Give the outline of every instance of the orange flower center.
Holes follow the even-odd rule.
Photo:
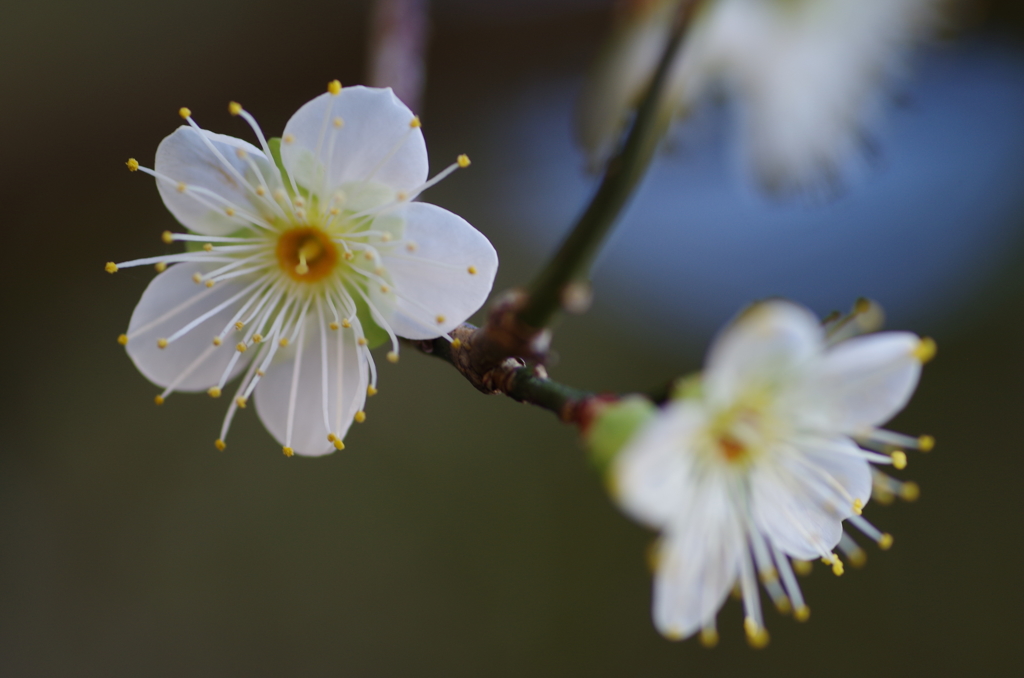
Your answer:
[[[329,275],[334,269],[338,260],[338,249],[327,234],[315,227],[300,227],[289,229],[280,235],[276,248],[276,255],[281,268],[296,281],[305,282],[315,282]]]

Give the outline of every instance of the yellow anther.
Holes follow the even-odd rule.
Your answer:
[[[832,570],[835,576],[840,576],[844,574],[844,566],[841,560],[837,556],[833,554],[832,563]]]
[[[920,489],[916,482],[907,482],[900,488],[900,495],[903,500],[910,502],[916,501],[920,495]]]
[[[805,622],[809,619],[810,615],[810,611],[809,607],[805,605],[802,605],[796,609],[794,613],[794,617],[797,621],[801,622]]]
[[[923,435],[918,438],[918,447],[921,452],[929,452],[933,449],[935,445],[935,440],[933,436],[927,435]]]
[[[279,345],[282,347],[287,347],[289,343],[289,342],[288,338],[284,337],[279,341]]]
[[[387,294],[390,290],[390,288],[386,285],[382,285],[380,288],[381,293]]]
[[[374,255],[372,251],[366,251],[364,255],[366,259],[371,261],[374,260]]]
[[[333,442],[334,446],[337,450],[344,450],[345,446],[343,442],[340,438],[336,438]]]
[[[305,203],[304,199],[300,196],[296,196],[293,201],[293,204],[299,207],[304,207]]]
[[[367,344],[367,340],[363,337],[359,337],[357,340],[357,344],[360,346],[366,346]]]
[[[257,376],[261,377],[261,378],[265,376],[265,371],[261,369],[258,369],[256,373],[258,375]]]
[[[355,413],[354,418],[355,423],[364,423],[366,419],[366,415],[364,411],[360,410]]]
[[[878,545],[880,549],[885,550],[889,550],[893,544],[894,540],[892,535],[888,533],[883,533],[878,541]]]
[[[412,242],[410,242],[406,244],[406,250],[409,252],[415,252],[417,248],[417,247],[416,243]]]
[[[752,617],[747,617],[744,622],[744,628],[747,634],[748,642],[753,648],[760,649],[766,646],[769,641],[769,636],[766,630],[758,625]]]
[[[244,353],[247,349],[247,345],[243,342],[239,342],[236,346],[236,350],[240,353]]]
[[[248,154],[247,153],[244,149],[240,148],[236,149],[236,155],[238,158],[243,160],[247,158]]]
[[[451,342],[451,348],[456,350],[461,348],[462,347],[462,343],[460,339],[456,338]]]
[[[165,400],[165,398],[161,395],[157,395],[154,399],[155,404],[159,406],[160,405],[164,404]]]
[[[471,275],[475,275],[478,273],[478,269],[474,266],[470,265],[467,269],[467,272]]]
[[[160,273],[164,272],[167,268],[167,266],[166,262],[157,262],[154,267],[157,272]]]
[[[210,397],[215,398],[219,398],[222,394],[221,388],[214,386],[209,388],[207,392]]]
[[[677,626],[673,626],[666,629],[663,634],[666,639],[674,642],[682,640],[684,636],[683,635],[682,629]]]
[[[327,91],[332,95],[339,95],[342,89],[342,83],[336,79],[329,82],[327,87]]]
[[[263,338],[262,334],[257,333],[253,335],[252,339],[253,343],[258,343],[262,342]]]
[[[256,188],[256,191],[257,195],[262,196],[260,197],[265,196],[266,192],[266,188],[261,185]]]
[[[373,396],[377,394],[379,392],[377,388],[376,388],[372,385],[371,385],[367,387],[367,395],[369,396]]]
[[[719,643],[719,635],[716,629],[712,628],[703,628],[700,633],[699,640],[702,646],[706,648],[713,648]]]
[[[342,256],[346,260],[351,260],[354,258],[354,254],[350,251],[345,251]]]
[[[408,200],[408,195],[405,191],[400,191],[396,193],[396,201],[400,202],[404,202]]]
[[[286,457],[292,457],[294,454],[294,449],[288,446],[284,446],[282,449],[283,453]]]
[[[913,356],[923,364],[928,362],[935,357],[937,350],[937,345],[933,339],[926,337],[920,339],[913,351]]]
[[[112,274],[118,271],[117,265],[113,262],[107,262],[105,265],[105,271]]]
[[[217,439],[214,444],[215,444],[216,449],[220,451],[224,451],[226,447],[226,443],[221,439]]]
[[[907,457],[904,451],[897,450],[891,453],[891,456],[894,468],[900,470],[904,469],[907,465]]]
[[[332,442],[332,444],[337,437],[333,432],[327,435],[327,438],[328,442]]]
[[[216,336],[213,338],[213,342],[212,342],[214,346],[219,346],[222,344],[222,340],[220,336]]]
[[[289,134],[285,134],[283,138],[283,142],[287,144],[291,144],[295,141],[295,137],[293,135]]]
[[[341,324],[343,328],[351,328],[351,323],[349,319],[343,319]]]
[[[332,216],[336,216],[340,213],[340,209],[336,207],[331,207],[333,208],[330,208],[329,212]]]
[[[779,614],[787,615],[792,612],[792,605],[788,596],[783,596],[773,601]]]
[[[862,511],[864,506],[863,501],[859,499],[855,499],[852,506],[853,513],[856,515],[862,515]]]
[[[399,354],[393,351],[389,351],[386,357],[389,362],[394,364],[399,361]]]
[[[206,288],[211,288],[214,286],[215,282],[212,280],[208,280],[204,283]]]
[[[128,342],[128,335],[123,333],[118,336],[117,341],[120,345],[125,346]]]
[[[332,330],[338,330],[340,327],[339,323],[335,321],[333,321],[329,324],[329,328]]]
[[[386,242],[390,242],[393,238],[391,234],[387,232],[386,232],[381,235],[381,241]]]
[[[247,399],[242,396],[238,396],[235,400],[236,405],[240,408],[245,410],[247,403]]]
[[[139,168],[139,164],[137,160],[133,158],[129,158],[126,165],[131,172],[136,172]]]
[[[203,246],[204,251],[209,252],[211,252],[214,248],[215,247],[211,244],[213,243],[205,243]]]
[[[169,341],[165,338],[159,338],[157,341],[157,346],[161,349],[165,349],[168,345]]]
[[[193,274],[192,279],[194,283],[198,284],[202,282],[202,275],[198,272],[197,272]]]
[[[187,188],[186,184],[182,182],[179,182],[176,187],[177,192],[182,193],[186,192]]]
[[[273,197],[278,201],[284,201],[286,197],[286,193],[283,189],[279,188],[273,191]]]
[[[244,323],[241,321],[237,321],[234,326],[237,331],[241,331],[244,327]]]
[[[166,244],[171,244],[174,240],[172,232],[168,231],[164,231],[161,236],[162,241]]]
[[[813,564],[811,561],[799,560],[794,560],[792,563],[794,571],[801,576],[805,576],[810,574],[813,568]]]
[[[229,103],[228,108],[229,112],[232,116],[236,116],[240,114],[243,110],[242,104],[237,102],[233,101]]]
[[[413,116],[409,123],[410,128],[417,129],[415,128],[420,128],[422,124],[420,118],[417,116]]]
[[[464,168],[468,167],[471,163],[469,157],[465,154],[460,154],[457,158],[457,163],[460,168]]]
[[[334,127],[339,129],[343,127],[344,126],[344,122],[343,118],[339,117],[335,117],[333,120],[333,125]]]
[[[186,107],[181,107],[178,112],[183,119],[188,119],[191,115],[191,110]]]
[[[437,324],[444,324],[446,320],[446,316],[438,314],[435,318]]]
[[[851,565],[857,568],[862,568],[866,564],[867,556],[864,550],[859,548],[857,548],[850,551],[847,555]]]
[[[858,314],[863,314],[868,312],[871,308],[871,302],[867,299],[862,297],[857,299],[854,305],[854,312]]]
[[[225,209],[225,214],[230,217],[234,216],[236,212],[233,208],[229,207]]]

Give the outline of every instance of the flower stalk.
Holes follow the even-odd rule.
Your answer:
[[[607,164],[601,183],[592,199],[557,252],[528,288],[528,296],[516,315],[522,324],[539,330],[548,326],[556,313],[567,305],[567,294],[574,282],[585,284],[592,263],[605,239],[645,173],[670,119],[659,114],[661,100],[670,84],[671,71],[698,2],[694,0],[680,3],[670,38],[628,134],[618,151]]]

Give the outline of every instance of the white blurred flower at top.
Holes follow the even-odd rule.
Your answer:
[[[146,288],[120,341],[142,374],[165,390],[155,398],[159,405],[174,391],[201,391],[218,398],[229,380],[244,375],[229,405],[216,446],[223,450],[232,418],[254,393],[257,414],[288,455],[322,455],[344,447],[342,440],[353,421],[365,421],[364,402],[376,392],[377,372],[370,349],[390,340],[389,361],[398,361],[398,337],[425,339],[445,336],[484,304],[497,270],[497,255],[488,240],[462,218],[442,208],[414,200],[425,190],[470,161],[464,156],[429,181],[427,153],[419,120],[389,89],[343,87],[333,80],[327,92],[305,104],[288,121],[282,138],[267,140],[253,117],[236,102],[228,110],[250,124],[261,146],[201,129],[184,107],[179,113],[188,122],[162,141],[152,170],[129,159],[128,168],[154,176],[165,205],[190,233],[164,233],[164,242],[183,241],[193,247],[187,252],[107,264],[107,271],[152,264],[161,272]]]
[[[737,584],[743,599],[746,633],[755,647],[767,642],[758,586],[760,580],[781,613],[793,612],[800,621],[809,615],[790,562],[823,558],[837,575],[844,571],[836,547],[856,565],[865,555],[843,528],[845,520],[886,549],[893,541],[860,516],[874,489],[889,498],[894,489],[913,500],[918,488],[875,471],[870,464],[906,465],[906,449],[930,449],[934,442],[929,437],[913,438],[878,428],[904,407],[917,386],[922,364],[934,355],[934,343],[907,332],[886,332],[835,341],[845,330],[828,337],[816,317],[803,307],[779,300],[755,305],[721,333],[710,350],[703,374],[634,435],[613,461],[612,482],[617,501],[630,516],[662,532],[656,549],[653,615],[657,629],[672,640],[700,633],[705,645],[717,641],[716,614],[731,589]]]
[[[664,113],[685,115],[711,94],[722,92],[737,104],[745,153],[761,185],[772,191],[804,189],[832,181],[841,174],[843,160],[864,143],[879,109],[885,84],[903,69],[907,49],[930,32],[939,0],[699,0],[670,78]],[[642,0],[632,2],[618,33],[585,86],[579,115],[580,137],[595,163],[607,158],[639,97],[644,93],[670,33],[670,23],[680,3],[692,0]]]

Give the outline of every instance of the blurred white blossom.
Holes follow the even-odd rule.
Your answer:
[[[686,114],[711,94],[722,91],[737,103],[745,152],[759,181],[770,190],[804,189],[837,179],[845,158],[863,143],[879,108],[885,83],[903,68],[906,50],[932,29],[939,0],[701,0],[673,69],[665,108],[666,114]],[[669,34],[669,24],[681,0],[648,0],[632,3],[634,8],[585,87],[580,114],[581,139],[596,163],[607,158],[637,99],[643,94]]]
[[[838,547],[856,564],[864,554],[843,528],[844,519],[886,549],[893,541],[860,516],[876,484],[907,489],[901,494],[912,500],[917,488],[880,474],[876,481],[872,464],[906,465],[906,448],[931,449],[930,437],[913,438],[877,428],[903,408],[916,388],[923,362],[934,356],[935,343],[906,332],[884,332],[831,343],[818,320],[805,308],[775,300],[754,306],[720,334],[711,348],[703,375],[638,432],[613,461],[613,484],[618,501],[630,516],[662,532],[656,547],[653,615],[656,626],[665,636],[679,640],[700,631],[704,644],[717,642],[716,615],[729,591],[737,584],[742,595],[748,639],[757,647],[767,642],[757,582],[762,582],[779,610],[805,620],[809,614],[789,562],[823,558],[839,575],[844,565],[834,550]]]
[[[344,447],[342,440],[353,421],[363,421],[366,396],[376,393],[377,375],[370,348],[390,339],[389,361],[398,361],[398,336],[414,339],[443,337],[484,304],[497,269],[497,255],[487,239],[459,216],[414,198],[469,160],[464,156],[430,181],[425,144],[418,118],[388,89],[344,88],[335,80],[325,93],[302,106],[287,123],[282,139],[267,140],[251,115],[235,102],[228,109],[251,124],[261,146],[200,129],[186,108],[179,112],[187,122],[159,145],[153,170],[129,160],[129,169],[153,175],[167,208],[191,232],[163,234],[165,242],[186,241],[190,251],[106,265],[108,270],[154,264],[160,273],[144,292],[120,341],[142,374],[165,389],[156,399],[159,405],[174,391],[205,391],[217,398],[228,381],[244,373],[215,444],[223,450],[232,418],[254,393],[257,413],[287,454],[321,455]]]

